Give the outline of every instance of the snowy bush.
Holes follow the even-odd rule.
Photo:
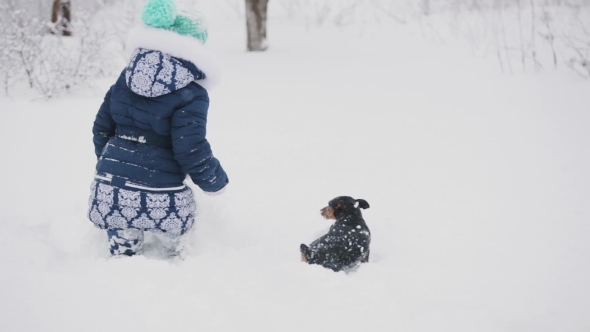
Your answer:
[[[12,0],[0,5],[1,18],[0,24],[3,34],[0,40],[0,73],[1,83],[6,93],[23,83],[36,90],[48,99],[74,87],[90,82],[94,78],[112,74],[119,69],[124,57],[124,41],[126,34],[134,19],[136,1],[121,2],[116,8],[99,1],[91,3],[87,2],[76,10],[71,24],[74,35],[70,37],[64,37],[50,33],[53,25],[41,15],[42,10],[28,2],[17,2]]]
[[[308,27],[319,27],[330,24],[341,27],[350,26],[362,28],[372,26],[383,30],[387,25],[408,23],[417,20],[439,40],[458,37],[467,41],[475,54],[494,55],[504,72],[527,71],[536,72],[565,65],[586,77],[590,77],[590,1],[586,0],[422,0],[418,1],[398,0],[274,0],[274,14],[303,22]]]
[[[476,7],[457,6],[453,10],[449,22],[439,22],[439,25],[449,25],[454,32],[466,38],[476,53],[495,53],[503,71],[512,72],[517,70],[537,72],[546,69],[566,65],[585,77],[589,77],[588,63],[589,55],[590,35],[586,22],[590,22],[590,2],[581,0],[561,1],[520,0],[512,1],[496,0],[494,1],[480,1]]]
[[[291,19],[297,19],[303,21],[306,27],[318,27],[331,24],[339,27],[346,26],[389,22],[402,23],[406,22],[409,18],[415,16],[419,7],[415,5],[416,1],[400,0],[402,1],[380,0],[275,0],[273,6],[275,15],[283,15]]]
[[[569,31],[560,32],[557,38],[558,38],[565,47],[565,61],[569,67],[579,74],[586,78],[590,78],[590,20],[587,18],[590,17],[590,8],[584,8],[585,15],[578,11],[575,14],[567,27]]]

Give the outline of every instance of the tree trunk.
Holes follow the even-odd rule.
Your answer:
[[[246,18],[248,39],[247,43],[248,51],[265,51],[267,48],[267,31],[266,27],[267,23],[267,14],[268,0],[246,0]]]
[[[54,0],[52,8],[51,22],[54,23],[54,27],[51,31],[51,33],[66,36],[72,36],[71,23],[71,5],[70,0]]]
[[[423,0],[423,14],[426,16],[430,15],[430,0]]]

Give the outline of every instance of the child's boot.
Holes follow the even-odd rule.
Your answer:
[[[123,230],[107,230],[108,240],[109,238],[110,251],[112,255],[123,255],[132,256],[136,254],[140,248],[143,243],[144,239],[144,234],[142,230],[132,229],[125,229]]]

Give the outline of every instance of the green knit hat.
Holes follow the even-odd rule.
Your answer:
[[[143,22],[147,25],[156,28],[160,28],[175,32],[181,35],[191,36],[201,41],[203,44],[207,41],[208,33],[205,22],[204,17],[197,13],[185,13],[178,10],[174,0],[149,0],[143,8],[141,17]]]

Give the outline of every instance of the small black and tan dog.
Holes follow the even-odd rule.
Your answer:
[[[337,272],[346,269],[351,268],[361,263],[368,262],[370,251],[371,234],[362,216],[360,209],[365,209],[369,208],[368,202],[362,199],[356,200],[347,196],[340,196],[330,201],[328,206],[321,210],[321,214],[325,219],[337,220],[330,228],[329,232],[325,235],[316,240],[309,245],[301,244],[300,248],[301,254],[301,260],[310,264],[318,264]]]

